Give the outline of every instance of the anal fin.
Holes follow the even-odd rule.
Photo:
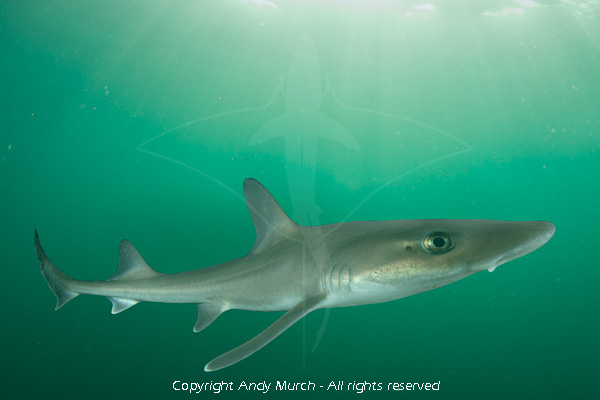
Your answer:
[[[255,337],[238,347],[214,359],[205,366],[205,371],[208,372],[218,370],[224,368],[240,361],[259,350],[277,337],[296,322],[312,311],[318,309],[326,297],[326,294],[318,294],[302,301],[291,309],[265,330]]]
[[[193,330],[195,332],[199,332],[207,327],[222,313],[227,310],[224,306],[220,304],[210,303],[199,303],[198,306],[198,318]]]
[[[122,312],[138,303],[140,301],[131,299],[115,297],[106,297],[112,302],[113,306],[111,312],[112,314],[116,314]]]

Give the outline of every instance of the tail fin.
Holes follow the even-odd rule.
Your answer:
[[[57,310],[79,294],[70,290],[69,287],[74,280],[63,273],[56,267],[54,265],[46,255],[40,243],[37,231],[35,229],[34,241],[36,254],[39,261],[42,274],[50,288],[57,298],[57,304],[55,310]]]

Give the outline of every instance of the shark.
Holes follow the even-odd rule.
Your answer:
[[[286,311],[272,325],[250,340],[210,361],[204,371],[215,371],[239,362],[262,348],[309,313],[318,309],[361,305],[391,301],[438,288],[484,270],[492,271],[499,266],[534,251],[549,241],[555,233],[555,225],[546,221],[508,221],[473,219],[424,219],[344,222],[317,226],[302,226],[290,219],[266,188],[254,178],[244,180],[244,195],[256,232],[256,242],[246,256],[220,264],[191,271],[169,274],[160,273],[149,266],[129,241],[121,241],[118,253],[119,264],[116,272],[105,281],[87,281],[74,279],[61,272],[50,260],[42,248],[37,230],[34,235],[34,244],[42,275],[57,299],[56,310],[80,294],[106,296],[112,303],[112,314],[120,313],[140,302],[189,303],[197,304],[198,316],[193,330],[198,333],[206,328],[223,312],[233,309],[256,311]]]

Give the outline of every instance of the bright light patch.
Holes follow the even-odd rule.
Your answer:
[[[542,7],[543,6],[539,4],[533,0],[514,0],[514,3],[521,5],[528,8],[538,7]]]
[[[413,6],[414,9],[425,11],[431,11],[435,10],[435,8],[433,4],[429,3],[426,3],[422,4]]]
[[[499,17],[503,16],[518,15],[523,15],[524,11],[522,8],[514,7],[509,7],[503,9],[499,11],[487,11],[482,13],[482,15],[487,16]]]
[[[244,2],[250,2],[259,6],[266,6],[274,8],[277,8],[277,5],[274,3],[270,1],[266,0],[241,0]]]

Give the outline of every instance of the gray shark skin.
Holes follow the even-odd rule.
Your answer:
[[[119,269],[107,281],[82,281],[73,279],[62,273],[46,256],[35,231],[35,248],[43,276],[57,298],[57,310],[79,294],[105,295],[113,304],[112,313],[118,313],[142,301],[173,303],[194,303],[198,305],[198,319],[193,331],[198,332],[204,329],[222,313],[231,309],[258,311],[288,311],[264,331],[244,344],[218,357],[206,365],[205,371],[214,371],[231,365],[253,354],[311,311],[322,308],[351,306],[389,301],[427,291],[453,282],[483,270],[493,271],[497,266],[530,253],[550,240],[556,230],[552,223],[543,221],[520,222],[485,220],[447,220],[443,219],[347,222],[313,227],[297,225],[289,218],[265,188],[255,179],[245,179],[244,194],[257,234],[256,242],[247,256],[207,268],[173,274],[162,274],[152,269],[129,242],[124,239],[119,245]]]

